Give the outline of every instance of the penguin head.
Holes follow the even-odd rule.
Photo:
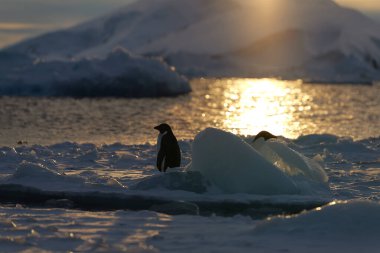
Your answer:
[[[266,141],[269,139],[276,138],[278,137],[266,131],[262,131],[258,133],[255,137],[253,141],[254,142],[258,139],[260,138],[264,138],[265,142]]]
[[[158,130],[161,133],[170,132],[172,131],[170,126],[168,124],[164,123],[163,123],[159,125],[154,127],[154,129]]]

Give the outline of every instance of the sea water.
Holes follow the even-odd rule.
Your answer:
[[[0,145],[12,146],[21,140],[26,141],[30,144],[53,144],[66,141],[87,142],[98,144],[108,144],[118,142],[129,144],[155,143],[157,137],[152,128],[159,123],[166,122],[173,126],[174,132],[179,139],[193,139],[197,133],[207,127],[217,127],[243,136],[254,135],[264,129],[276,135],[292,138],[308,134],[331,134],[350,137],[356,140],[379,136],[380,114],[380,86],[354,85],[303,84],[297,81],[281,81],[273,79],[194,79],[192,83],[193,92],[188,95],[171,98],[143,99],[115,99],[111,98],[87,99],[19,97],[0,97]]]
[[[11,97],[0,98],[0,196],[2,203],[0,210],[0,252],[28,250],[34,252],[46,251],[165,252],[253,252],[356,252],[364,249],[369,252],[376,252],[380,246],[380,131],[380,86],[310,84],[264,79],[198,79],[192,81],[193,92],[189,95],[172,98],[148,99],[90,99]],[[192,143],[197,133],[208,127],[219,128],[237,135],[250,144],[255,134],[265,129],[279,136],[281,143],[323,166],[329,179],[329,190],[327,194],[310,193],[295,194],[287,192],[267,195],[225,192],[197,171],[171,170],[165,174],[159,173],[155,167],[157,133],[152,127],[161,122],[172,124],[182,151],[182,167],[188,165],[192,159]]]

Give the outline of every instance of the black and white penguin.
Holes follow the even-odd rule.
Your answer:
[[[253,141],[254,142],[258,139],[260,138],[264,138],[265,141],[269,140],[267,139],[277,138],[276,136],[272,134],[267,131],[262,131],[258,133],[255,137]]]
[[[181,152],[179,147],[178,142],[172,131],[171,127],[168,124],[164,123],[153,128],[160,132],[157,139],[157,167],[160,172],[166,172],[167,168],[179,167],[181,162]]]

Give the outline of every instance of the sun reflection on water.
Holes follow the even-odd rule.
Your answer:
[[[223,123],[223,127],[232,131],[233,133],[243,135],[252,135],[257,133],[262,130],[266,130],[271,132],[276,135],[280,135],[294,138],[293,133],[290,129],[291,124],[294,128],[294,121],[293,112],[296,110],[307,110],[307,108],[295,108],[295,103],[294,98],[300,91],[299,87],[301,83],[296,81],[291,83],[273,79],[235,79],[233,85],[228,86],[224,93],[224,98],[225,118]]]
[[[313,84],[303,84],[297,81],[282,81],[274,79],[200,78],[191,80],[192,93],[172,98],[118,99],[88,99],[16,97],[4,97],[0,99],[0,141],[2,145],[14,146],[17,140],[27,140],[29,144],[39,144],[44,145],[70,141],[100,144],[120,142],[130,144],[156,144],[157,134],[152,127],[162,122],[167,122],[172,126],[178,139],[192,140],[201,131],[208,127],[218,128],[241,135],[254,135],[263,129],[288,138],[296,138],[301,135],[314,134],[332,134],[340,136],[347,136],[357,139],[379,136],[380,112],[380,86]],[[143,159],[143,154],[136,154],[135,159]],[[117,155],[129,157],[129,153]],[[136,171],[136,177],[142,172]]]

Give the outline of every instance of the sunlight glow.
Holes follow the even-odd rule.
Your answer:
[[[336,0],[334,1],[343,6],[345,6],[353,8],[360,10],[371,12],[376,12],[380,11],[380,2],[377,0],[359,0],[361,1],[355,0]]]
[[[29,30],[31,29],[36,30],[47,29],[52,28],[52,26],[48,24],[42,24],[24,23],[0,23],[0,30],[7,30],[11,31],[20,30]]]
[[[292,100],[297,89],[300,84],[299,82],[294,82],[295,87],[289,88],[289,82],[285,86],[285,82],[273,79],[238,79],[234,85],[229,86],[224,93],[224,101],[225,113],[224,128],[231,129],[233,133],[246,136],[256,134],[260,131],[265,130],[277,135],[292,137],[292,133],[288,130],[291,124],[294,125],[292,113],[296,110],[308,110],[300,106],[296,105],[296,109]]]

